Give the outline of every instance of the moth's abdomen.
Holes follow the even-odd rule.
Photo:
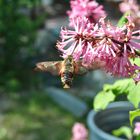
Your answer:
[[[66,84],[68,88],[69,87],[72,85],[73,76],[73,73],[68,71],[69,72],[63,72],[61,75],[61,80],[65,88]]]

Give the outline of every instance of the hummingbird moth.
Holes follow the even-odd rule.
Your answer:
[[[59,75],[61,77],[61,81],[63,85],[63,88],[69,88],[71,87],[74,75],[81,75],[86,73],[90,70],[93,70],[98,68],[101,66],[97,63],[93,65],[95,66],[91,68],[86,68],[86,67],[82,65],[82,61],[75,62],[72,56],[70,54],[68,57],[61,61],[49,61],[37,63],[36,66],[35,70],[40,71],[46,72],[50,72],[53,75]]]

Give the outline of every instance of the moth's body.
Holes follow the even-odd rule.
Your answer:
[[[71,57],[66,58],[64,61],[63,61],[61,65],[62,67],[60,72],[61,78],[61,80],[63,84],[64,88],[70,88],[70,87],[72,84],[74,74],[75,70],[75,66],[74,65],[75,63]]]
[[[40,71],[49,72],[54,75],[59,75],[61,76],[61,80],[63,85],[63,88],[70,88],[72,84],[73,78],[73,76],[77,74],[80,75],[87,73],[89,70],[93,70],[99,68],[100,66],[100,64],[98,63],[93,64],[93,67],[89,69],[83,66],[81,61],[77,62],[75,62],[71,55],[69,56],[62,61],[55,61],[41,62],[36,64],[36,68],[35,69]]]

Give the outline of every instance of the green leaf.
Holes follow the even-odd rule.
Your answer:
[[[140,102],[140,84],[137,85],[133,86],[133,88],[131,88],[127,97],[130,102],[131,102],[137,109]]]
[[[113,86],[109,84],[104,84],[103,91],[107,91],[112,90]]]
[[[136,65],[140,66],[140,58],[136,58],[134,59],[130,59],[130,60],[132,64],[136,64]]]
[[[112,91],[107,92],[101,91],[103,92],[99,92],[96,96],[93,103],[94,105],[94,109],[97,110],[101,109],[105,109],[109,103],[115,100],[115,96]]]
[[[126,136],[126,138],[131,139],[132,139],[133,135],[132,134],[132,129],[131,128],[126,126],[123,126],[118,129],[112,131],[112,134],[118,137],[122,135]]]
[[[140,140],[140,136],[139,134],[136,138],[136,140]]]
[[[116,81],[114,85],[113,84],[113,88],[112,88],[115,93],[118,94],[128,94],[129,91],[131,86],[132,86],[134,82],[130,79],[123,79],[125,80],[120,80]]]
[[[133,123],[133,122],[136,117],[140,117],[140,109],[136,109],[138,110],[130,111],[129,113],[129,117],[131,127]]]
[[[117,25],[119,26],[117,27],[121,27],[125,25],[123,24],[126,24],[128,21],[126,17],[130,14],[130,12],[126,12],[120,19],[121,20],[119,20]]]

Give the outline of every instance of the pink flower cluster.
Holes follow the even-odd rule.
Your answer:
[[[139,28],[140,22],[140,7],[137,2],[137,0],[123,0],[122,4],[121,2],[119,6],[120,7],[120,11],[123,13],[130,12],[133,17],[133,19],[137,27],[138,28]]]
[[[70,25],[73,25],[71,21],[73,19],[79,17],[83,17],[83,16],[87,17],[90,22],[94,23],[98,22],[98,21],[101,17],[105,17],[106,14],[104,10],[103,11],[103,6],[98,4],[95,0],[71,0],[70,2],[71,10],[67,12],[69,16],[70,20]]]
[[[140,122],[138,122],[135,124],[134,133],[136,135],[140,135]]]
[[[136,0],[123,0],[123,1],[120,5],[120,10],[123,14],[124,13],[128,11],[131,11],[136,13],[137,12],[139,11],[139,7]]]
[[[135,27],[133,22],[132,21],[131,17],[127,17],[129,22],[122,27],[113,26],[110,22],[106,22],[104,18],[101,18],[98,23],[94,24],[93,24],[85,17],[79,17],[77,18],[72,20],[73,25],[73,29],[62,28],[61,33],[61,40],[57,44],[58,49],[62,52],[64,58],[68,56],[68,55],[72,55],[75,61],[82,60],[84,66],[90,67],[93,63],[97,61],[101,61],[105,63],[104,68],[105,70],[113,75],[115,75],[125,77],[135,77],[139,82],[140,78],[140,75],[136,76],[140,69],[137,65],[131,62],[130,59],[131,58],[139,57],[140,43],[137,42],[137,40],[140,40],[140,30],[134,31],[133,32],[134,27]]]
[[[79,123],[75,123],[72,129],[72,140],[87,140],[88,134],[87,130],[83,124]]]

